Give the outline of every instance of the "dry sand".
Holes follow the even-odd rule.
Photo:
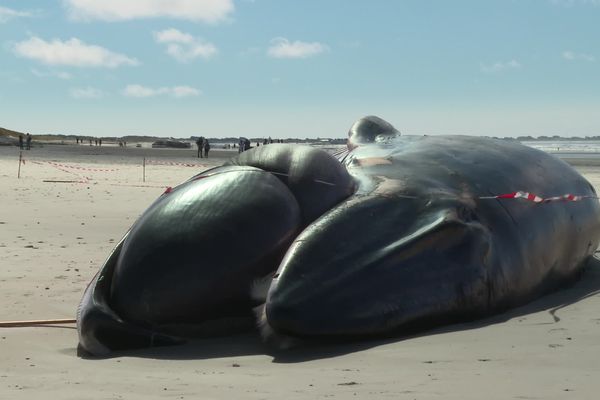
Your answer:
[[[140,399],[159,398],[186,399],[303,399],[307,398],[482,399],[596,399],[600,390],[600,263],[591,266],[575,286],[552,294],[522,308],[486,320],[440,328],[414,337],[298,349],[276,353],[262,345],[255,334],[197,341],[189,345],[130,352],[119,357],[97,360],[76,357],[77,333],[74,326],[0,328],[0,399]],[[25,152],[25,164],[21,166],[21,179],[17,179],[18,149],[0,146],[0,320],[73,318],[83,290],[125,231],[166,186],[176,185],[207,166],[219,164],[235,152],[212,151],[210,159],[195,159],[193,150],[163,150],[78,146],[48,146]],[[600,190],[600,167],[579,160],[578,169]],[[155,161],[146,165],[146,182],[142,182],[142,157]],[[43,182],[52,180],[77,181],[73,183]]]

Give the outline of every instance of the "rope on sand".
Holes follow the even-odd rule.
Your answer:
[[[70,324],[76,323],[76,319],[47,319],[45,320],[39,320],[17,321],[0,321],[0,328],[17,327],[26,327],[42,325]]]

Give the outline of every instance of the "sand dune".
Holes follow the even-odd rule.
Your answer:
[[[73,325],[46,327],[0,328],[0,399],[137,399],[160,398],[187,399],[302,399],[307,398],[482,399],[595,399],[599,390],[600,354],[600,261],[589,266],[582,280],[572,287],[543,298],[520,309],[474,323],[454,325],[415,336],[347,344],[303,347],[279,353],[264,346],[254,334],[196,341],[185,346],[129,352],[117,357],[97,361],[76,357],[77,333]],[[0,146],[0,320],[73,318],[84,288],[129,226],[167,186],[174,186],[205,168],[220,164],[235,152],[212,151],[209,159],[196,159],[194,150],[162,150],[85,146],[48,146],[25,152],[25,163],[21,165],[21,179],[17,179],[19,149]],[[578,160],[578,169],[600,190],[600,168]],[[144,183],[142,161],[146,157],[146,180]]]

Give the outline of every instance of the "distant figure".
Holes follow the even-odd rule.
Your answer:
[[[90,137],[89,141],[89,145],[92,146],[92,140]]]
[[[260,142],[258,140],[256,143],[257,148],[258,147],[260,146]]]
[[[240,138],[239,140],[238,153],[240,153],[244,151],[244,138]]]
[[[206,139],[204,139],[204,145],[203,143],[204,153],[204,157],[207,158],[208,158],[208,153],[210,149],[210,145],[208,140]]]
[[[250,149],[251,145],[250,141],[249,139],[245,139],[244,144],[244,151],[246,151]]]
[[[31,144],[32,138],[30,134],[28,132],[26,135],[26,149],[29,150],[31,149]]]
[[[19,146],[22,151],[23,148],[23,135],[21,134],[19,134]]]
[[[102,144],[102,139],[100,139],[98,141],[100,147]]]
[[[202,159],[202,155],[204,143],[204,136],[203,138],[202,136],[198,138],[196,142],[198,151],[197,153],[197,157]]]

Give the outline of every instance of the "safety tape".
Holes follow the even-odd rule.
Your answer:
[[[522,199],[536,203],[544,203],[560,201],[567,202],[574,202],[581,201],[585,199],[600,199],[598,196],[584,195],[566,194],[544,198],[533,193],[522,191],[517,191],[509,193],[491,196],[479,196],[474,198],[479,200],[500,199]],[[64,172],[71,173],[75,173],[65,168],[87,171],[92,171],[107,172],[118,171],[118,169],[104,169],[73,166],[50,161],[45,162]],[[208,165],[199,164],[172,162],[163,162],[151,160],[146,160],[147,163],[159,165],[173,165],[191,167],[205,167]],[[196,177],[194,180],[206,178],[214,175],[233,171],[222,171]],[[333,186],[337,184],[314,178],[313,182]],[[418,196],[403,195],[399,193],[398,197],[416,199]],[[269,172],[273,174],[289,177],[289,174],[278,172]],[[173,188],[168,186],[163,194],[167,194],[171,192]],[[90,177],[82,177],[86,180],[77,183],[89,183]],[[31,161],[33,163],[43,165],[43,162]],[[25,158],[20,161],[25,165]],[[140,187],[148,187],[141,184]],[[257,170],[248,170],[252,172]]]
[[[146,164],[161,165],[178,166],[202,168],[209,166],[210,165],[202,164],[191,163],[173,162],[160,161],[152,160],[146,160]]]
[[[66,172],[74,172],[72,171],[67,171],[64,169],[83,171],[106,172],[114,172],[119,170],[117,169],[110,169],[94,168],[90,168],[78,166],[64,164],[51,161],[42,161],[44,162],[30,160],[30,162],[39,165],[49,164],[56,168]],[[20,161],[25,165],[25,158]]]
[[[64,168],[61,164],[47,161],[46,162],[32,161],[31,162],[38,165],[43,165],[46,163],[50,164],[50,165],[59,170],[66,173],[73,174],[79,178],[81,180],[74,182],[77,183],[89,183],[90,179],[89,177],[79,175],[74,171],[67,169]]]
[[[118,169],[92,168],[77,166],[64,164],[51,161],[46,161],[46,163],[59,167],[64,168],[79,170],[85,171],[104,172],[113,172],[118,171]]]
[[[544,198],[529,192],[519,191],[510,193],[493,196],[479,197],[479,199],[524,199],[536,203],[543,203],[559,201],[568,201],[573,202],[580,201],[584,199],[600,199],[597,196],[585,195],[563,194],[563,195],[548,197]]]
[[[475,196],[474,199],[484,200],[497,199],[524,199],[536,203],[544,203],[562,201],[576,202],[586,199],[600,199],[598,196],[566,194],[543,198],[529,192],[518,191],[515,192],[491,196]],[[255,169],[242,170],[237,169],[235,170],[217,171],[203,175],[197,176],[191,179],[192,181],[203,179],[220,174],[243,171],[252,172],[260,172],[271,173],[277,175],[289,177],[289,174],[279,172],[267,171]],[[317,179],[314,179],[313,182],[330,186],[337,186],[337,184]],[[401,194],[397,194],[396,197],[411,199],[417,199],[423,196],[416,196]],[[172,193],[173,187],[167,187],[163,194]]]

